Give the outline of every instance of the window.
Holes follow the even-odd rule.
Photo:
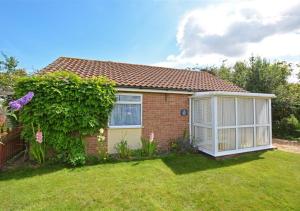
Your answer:
[[[231,129],[231,128],[229,129],[219,129],[218,132],[218,139],[219,137],[218,144],[218,151],[234,150],[236,147],[236,141],[235,143],[236,137],[236,133],[235,129]]]
[[[218,116],[218,126],[235,126],[235,98],[229,97],[219,97],[218,100],[218,112],[217,110]]]
[[[257,127],[256,130],[256,145],[258,146],[262,146],[270,144],[269,131],[269,127],[265,126],[266,127]]]
[[[142,95],[134,94],[120,94],[116,95],[116,102],[110,117],[109,126],[112,127],[140,127],[142,124]]]
[[[223,151],[249,148],[253,147],[266,146],[270,144],[270,128],[269,99],[258,98],[236,97],[217,97],[217,107],[218,129],[218,150],[219,152]]]
[[[198,146],[207,150],[212,150],[213,145],[212,144],[212,130],[211,128],[207,128],[199,126],[193,126],[193,130],[194,132],[193,134],[194,144]]]
[[[266,99],[256,99],[256,124],[268,124],[269,122],[269,117],[268,100]]]
[[[209,98],[203,98],[205,99],[194,100],[193,120],[194,123],[198,123],[207,125],[211,125],[211,102]]]
[[[246,127],[244,128],[238,128],[238,142],[239,140],[238,147],[240,149],[247,148],[255,146],[254,145],[254,128],[252,127]]]
[[[238,98],[237,101],[237,114],[238,112],[237,123],[239,125],[253,125],[254,122],[253,117],[253,99],[249,98]]]

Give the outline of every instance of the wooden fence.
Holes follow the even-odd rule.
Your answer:
[[[23,150],[24,150],[25,146],[24,142],[25,141],[21,140],[20,135],[21,129],[19,128],[17,128],[10,132],[9,132],[0,145],[0,169],[3,168],[3,167],[7,160],[8,160]]]

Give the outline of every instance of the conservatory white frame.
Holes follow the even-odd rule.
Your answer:
[[[272,148],[272,128],[271,105],[271,98],[275,98],[275,95],[271,94],[254,93],[244,92],[232,92],[215,91],[211,92],[198,92],[191,96],[189,102],[189,128],[190,140],[193,145],[201,151],[215,157],[235,154],[253,151],[263,150]],[[234,98],[235,125],[227,126],[218,126],[218,99],[221,99],[221,97],[225,97]],[[253,124],[239,125],[238,122],[238,110],[237,106],[238,102],[238,99],[246,99],[252,99],[253,103]],[[220,145],[218,135],[218,131],[222,129],[234,129],[235,145],[235,149],[223,150],[219,150]],[[211,122],[207,124],[205,123],[195,123],[193,119],[195,114],[200,111],[199,105],[194,102],[200,99],[208,99],[210,106],[207,113],[210,117]],[[268,122],[265,124],[257,124],[256,117],[256,99],[262,99],[266,100],[267,106],[268,117]],[[238,132],[240,128],[248,128],[253,129],[252,135],[253,144],[251,147],[239,148],[239,137],[240,133]],[[211,148],[209,149],[204,147],[197,143],[195,139],[194,135],[197,129],[195,128],[199,128],[197,134],[206,133],[203,131],[209,131],[209,136],[205,136],[211,143]],[[257,128],[261,128],[265,126],[267,136],[264,136],[268,144],[261,146],[256,146],[257,142],[256,138],[257,134]],[[224,142],[220,143],[224,145]],[[203,129],[201,132],[200,128]]]

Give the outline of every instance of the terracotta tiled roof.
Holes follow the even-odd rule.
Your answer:
[[[115,81],[118,87],[141,88],[168,90],[197,91],[221,91],[244,92],[243,89],[229,82],[220,79],[207,72],[168,68],[152,66],[105,61],[99,61],[64,57],[60,57],[41,71],[43,72],[50,72],[64,70],[72,71],[82,77],[105,76]]]

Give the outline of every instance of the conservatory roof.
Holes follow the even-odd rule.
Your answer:
[[[81,59],[64,57],[60,57],[50,64],[42,70],[42,73],[64,70],[72,71],[82,77],[105,76],[114,81],[115,81],[118,87],[129,88],[155,89],[162,90],[172,90],[193,92],[198,91],[221,91],[242,92],[246,92],[243,89],[227,81],[221,79],[205,71],[197,71],[153,66],[104,61]]]
[[[197,92],[192,96],[195,97],[200,97],[217,96],[232,96],[249,97],[257,97],[269,98],[273,98],[277,97],[273,94],[259,93],[241,92],[236,92],[218,91],[210,91],[208,92]]]

